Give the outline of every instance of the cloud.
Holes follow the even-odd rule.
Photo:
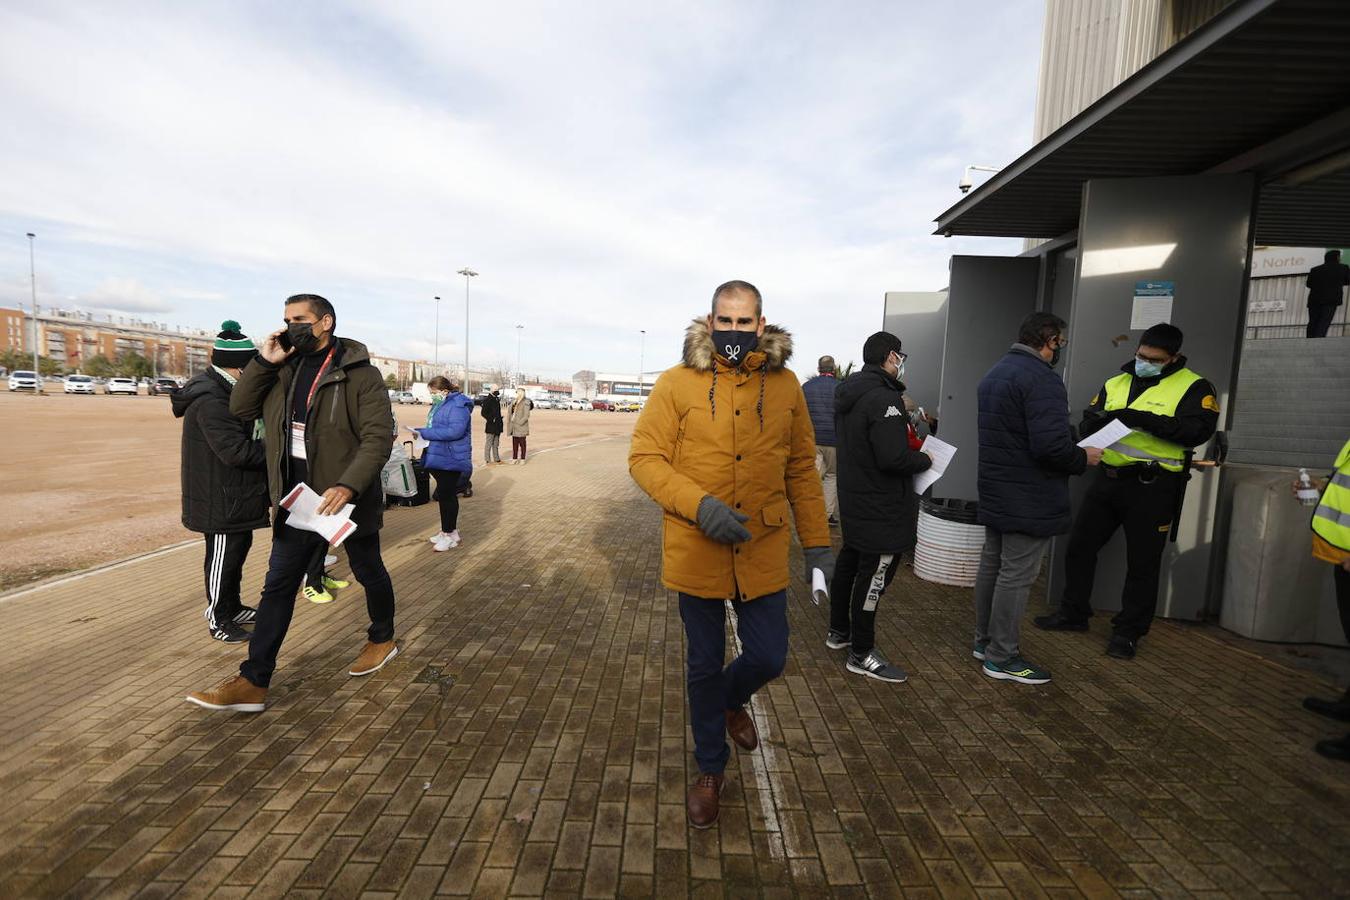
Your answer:
[[[167,314],[176,308],[159,294],[149,289],[135,278],[111,277],[103,281],[91,291],[71,297],[71,302],[80,309],[107,312],[126,313]]]
[[[729,277],[747,277],[764,289],[771,316],[798,330],[803,357],[831,352],[842,358],[879,324],[884,291],[941,287],[952,252],[1016,252],[1014,243],[932,238],[931,218],[958,197],[954,186],[965,163],[1006,163],[1029,145],[1041,7],[1028,1],[977,5],[689,3],[669,7],[601,2],[577,6],[410,3],[309,6],[144,4],[136,8],[63,4],[0,8],[0,105],[26,126],[0,134],[0,166],[24,177],[0,179],[0,221],[42,216],[65,240],[46,252],[81,293],[151,306],[122,307],[209,325],[225,311],[259,331],[276,321],[281,296],[312,289],[334,298],[346,320],[372,324],[360,337],[379,348],[430,346],[434,293],[443,295],[441,347],[462,346],[463,283],[453,272],[468,263],[483,273],[472,285],[470,350],[514,359],[514,324],[527,324],[523,354],[542,370],[637,368],[638,328],[648,329],[648,358],[674,362],[684,321],[705,307],[711,287]],[[0,268],[19,260],[0,246]]]

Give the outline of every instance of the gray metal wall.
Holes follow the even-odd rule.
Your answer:
[[[1097,179],[1086,185],[1079,232],[1079,261],[1069,325],[1072,354],[1064,375],[1075,416],[1132,355],[1142,331],[1130,330],[1134,286],[1137,280],[1173,280],[1177,288],[1171,321],[1186,334],[1184,352],[1193,368],[1215,384],[1222,406],[1227,409],[1242,324],[1254,189],[1251,176]],[[1219,490],[1216,475],[1199,473],[1190,484],[1177,544],[1169,544],[1164,556],[1159,612],[1172,617],[1194,618],[1204,606],[1209,576],[1214,504]],[[1102,551],[1092,604],[1099,609],[1118,609],[1124,572],[1124,539],[1120,534]],[[1132,268],[1115,250],[1175,244],[1165,260],[1150,269]],[[1051,588],[1054,597],[1062,586],[1062,560],[1065,541],[1057,541]],[[1088,478],[1074,480],[1076,500],[1080,499]]]
[[[978,423],[977,385],[987,371],[1015,343],[1021,321],[1037,308],[1041,260],[1033,257],[990,257],[958,256],[952,257],[941,389],[939,437],[958,448],[956,459],[933,489],[933,496],[977,500]]]
[[[936,292],[886,292],[882,329],[901,338],[904,350],[909,354],[903,379],[909,394],[918,404],[933,412],[938,410],[947,316],[948,295],[946,291]],[[861,347],[848,349],[861,359]]]

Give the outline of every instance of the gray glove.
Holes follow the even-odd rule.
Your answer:
[[[733,510],[724,503],[711,495],[707,495],[701,500],[697,512],[697,524],[704,534],[711,539],[720,543],[733,544],[750,540],[752,536],[742,523],[748,521],[749,517]]]
[[[803,554],[805,562],[805,573],[804,578],[808,585],[812,583],[812,570],[817,568],[822,571],[827,584],[833,580],[835,566],[835,560],[831,548],[827,547],[803,548]]]

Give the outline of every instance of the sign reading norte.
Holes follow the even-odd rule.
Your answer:
[[[1324,261],[1325,248],[1258,247],[1253,250],[1251,270],[1251,277],[1255,278],[1282,275],[1305,274]],[[1350,252],[1342,251],[1343,258],[1350,258]]]

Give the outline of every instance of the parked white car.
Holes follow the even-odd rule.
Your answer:
[[[9,391],[25,390],[36,391],[38,383],[36,373],[31,370],[16,370],[9,375],[8,386]]]
[[[77,374],[73,374],[65,377],[64,381],[63,392],[67,394],[84,394],[93,395],[95,392],[95,384],[94,379],[90,376]]]
[[[116,377],[108,379],[104,387],[104,393],[109,395],[114,394],[124,394],[135,395],[138,393],[137,384],[133,378]]]
[[[589,401],[582,399],[572,399],[567,402],[567,408],[571,410],[588,410],[592,407]]]

